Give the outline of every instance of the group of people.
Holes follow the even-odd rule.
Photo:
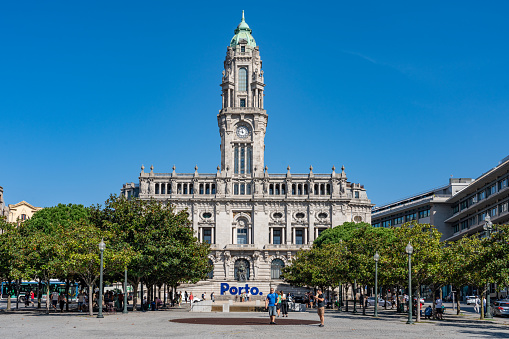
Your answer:
[[[289,297],[281,291],[274,292],[274,288],[271,288],[269,293],[266,298],[265,303],[265,308],[268,309],[270,320],[270,324],[276,324],[275,319],[276,317],[280,317],[282,312],[282,317],[288,317],[288,301]]]
[[[482,303],[484,310],[485,314],[486,312],[486,298],[484,297],[482,297],[482,302],[478,295],[475,296],[474,305],[474,309],[476,313],[479,313],[480,311],[481,303]]]

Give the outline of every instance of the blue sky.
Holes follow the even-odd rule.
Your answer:
[[[477,177],[509,154],[507,127],[509,122],[508,1],[370,1],[290,2],[260,1],[244,3],[145,1],[13,1],[3,3],[0,12],[0,135],[2,139],[0,177],[6,202],[13,204],[23,200],[42,207],[63,203],[102,204],[110,193],[118,193],[123,183],[137,180],[141,165],[154,165],[156,172],[170,172],[175,163],[178,172],[191,172],[197,164],[201,173],[212,173],[220,162],[219,137],[216,116],[221,105],[220,80],[226,49],[244,10],[263,59],[266,86],[265,107],[270,117],[266,137],[265,161],[270,173],[284,173],[289,164],[293,173],[307,173],[311,164],[315,173],[330,173],[332,165],[345,165],[349,180],[364,184],[373,203],[382,204],[448,183],[449,177]]]

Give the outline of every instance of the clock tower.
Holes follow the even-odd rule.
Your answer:
[[[261,60],[258,47],[252,35],[252,31],[245,21],[243,12],[241,22],[235,30],[235,34],[227,48],[221,85],[222,91],[222,107],[217,117],[221,140],[221,170],[227,172],[227,176],[240,177],[260,176],[263,172],[264,160],[264,140],[268,117],[264,107],[264,80]]]

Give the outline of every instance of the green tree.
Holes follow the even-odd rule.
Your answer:
[[[133,303],[136,310],[138,286],[142,281],[149,284],[167,283],[174,287],[183,282],[194,283],[205,278],[211,268],[208,263],[209,245],[205,243],[200,243],[193,233],[187,211],[176,213],[171,205],[164,204],[153,200],[127,199],[113,195],[107,200],[104,208],[95,206],[92,219],[106,230],[114,235],[112,240],[119,248],[125,245],[131,247],[134,253],[128,266],[128,280],[133,285],[134,293]]]

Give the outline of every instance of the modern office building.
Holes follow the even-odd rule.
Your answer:
[[[151,165],[149,173],[142,165],[138,183],[126,183],[121,190],[122,196],[155,199],[175,206],[177,210],[187,210],[194,229],[200,241],[211,243],[210,260],[214,268],[208,281],[185,287],[189,291],[201,293],[213,291],[219,296],[220,284],[225,282],[232,286],[243,280],[265,289],[279,285],[281,268],[286,265],[299,249],[308,248],[321,231],[341,224],[347,221],[371,222],[371,203],[362,184],[348,182],[344,167],[337,171],[334,165],[330,174],[315,174],[311,166],[308,173],[296,174],[291,172],[290,167],[282,174],[271,174],[264,162],[264,140],[267,129],[268,115],[264,105],[265,82],[260,51],[243,16],[227,49],[221,85],[222,95],[222,107],[217,115],[220,141],[221,158],[216,173],[200,173],[196,166],[194,173],[177,173],[175,165],[170,173],[156,173]]]
[[[450,205],[447,201],[469,185],[474,180],[467,178],[450,178],[448,185],[437,188],[391,203],[381,206],[373,208],[372,213],[371,222],[374,227],[386,227],[402,225],[404,223],[416,220],[420,223],[426,223],[434,225],[443,235],[442,240],[445,240],[449,230],[445,225],[445,220],[450,217]]]
[[[505,224],[509,223],[509,156],[501,161],[498,166],[491,169],[474,180],[470,185],[460,192],[446,201],[450,207],[449,214],[445,221],[445,234],[446,240],[457,240],[464,236],[484,231],[485,217],[489,215],[493,224]]]

